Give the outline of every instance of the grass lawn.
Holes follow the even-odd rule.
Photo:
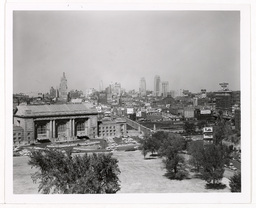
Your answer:
[[[178,181],[174,180],[170,180],[164,176],[166,170],[163,168],[163,164],[159,158],[150,158],[145,160],[142,155],[140,151],[133,151],[129,152],[119,151],[115,151],[112,156],[116,157],[119,161],[119,167],[121,171],[121,175],[119,176],[121,183],[121,190],[117,193],[186,193],[214,192],[230,192],[229,188],[225,188],[221,190],[215,190],[205,189],[205,183],[203,180],[195,178],[186,180]],[[31,174],[35,172],[34,167],[33,169],[27,164],[28,158],[27,156],[23,156],[19,157],[14,157],[13,160],[14,163],[13,168],[13,176],[14,194],[38,194],[38,184],[34,184],[31,178]],[[227,183],[229,181],[224,177],[223,182]],[[228,172],[228,177],[232,175],[232,172]]]

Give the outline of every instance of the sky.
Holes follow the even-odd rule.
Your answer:
[[[159,75],[162,81],[168,81],[170,90],[188,89],[192,92],[198,92],[202,89],[209,91],[215,91],[220,89],[219,83],[228,82],[230,90],[240,90],[240,15],[239,11],[15,11],[13,17],[13,93],[38,91],[43,92],[49,92],[51,86],[55,87],[59,86],[63,72],[65,72],[69,90],[75,89],[84,91],[88,88],[99,89],[99,84],[102,79],[104,89],[112,82],[117,82],[121,83],[122,88],[139,90],[139,82],[141,77],[145,77],[147,90],[153,90],[155,75]]]

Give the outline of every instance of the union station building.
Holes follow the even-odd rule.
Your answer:
[[[23,128],[23,143],[28,143],[39,142],[49,140],[53,142],[60,141],[66,141],[73,140],[80,137],[84,137],[95,138],[97,134],[97,118],[98,112],[93,109],[89,109],[86,105],[82,104],[63,104],[59,105],[37,105],[17,106],[17,111],[14,116],[14,125]]]
[[[97,109],[88,108],[83,102],[79,104],[39,105],[35,105],[17,106],[17,110],[14,116],[14,125],[13,130],[14,138],[13,145],[18,146],[25,145],[37,142],[42,142],[46,141],[57,142],[71,141],[83,138],[98,138],[126,136],[126,121],[122,119],[106,120],[99,121]]]

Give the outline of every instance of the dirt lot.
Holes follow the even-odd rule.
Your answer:
[[[210,190],[205,189],[205,182],[200,179],[191,179],[179,181],[167,179],[164,175],[165,173],[161,159],[157,158],[153,159],[144,159],[140,151],[132,151],[130,152],[118,151],[114,152],[114,156],[119,160],[119,165],[121,172],[120,178],[121,184],[121,190],[117,193],[189,193],[212,192],[229,192],[229,189],[227,188],[220,190]],[[13,175],[14,189],[14,194],[36,194],[39,192],[37,190],[38,184],[34,184],[31,179],[31,174],[36,171],[30,167],[27,163],[29,157],[23,156],[19,157],[14,157]],[[225,171],[225,176],[230,177],[233,173],[229,171]],[[224,177],[223,181],[226,185],[228,183],[228,179]]]

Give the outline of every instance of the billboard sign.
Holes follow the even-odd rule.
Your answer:
[[[132,108],[127,108],[127,114],[134,114],[134,109]]]
[[[201,109],[200,114],[206,115],[207,114],[211,114],[211,110],[202,110]]]
[[[213,127],[204,127],[203,130],[204,133],[211,132],[209,133],[213,132]]]

